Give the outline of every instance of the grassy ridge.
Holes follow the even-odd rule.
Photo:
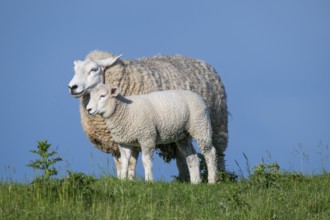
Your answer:
[[[315,176],[304,176],[297,174],[284,173],[265,169],[259,173],[257,168],[249,179],[235,182],[224,182],[214,185],[201,184],[197,185],[176,182],[170,183],[159,182],[155,183],[148,183],[141,181],[120,181],[116,178],[106,177],[96,178],[79,173],[70,173],[65,179],[52,179],[46,182],[38,179],[31,184],[23,184],[0,182],[0,219],[142,219],[330,219],[330,174]]]

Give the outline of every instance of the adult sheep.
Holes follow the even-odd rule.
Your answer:
[[[104,152],[110,153],[114,156],[117,172],[120,170],[120,155],[117,143],[113,141],[111,134],[101,116],[89,116],[86,109],[90,96],[91,89],[101,82],[117,86],[123,95],[145,94],[155,91],[177,89],[191,90],[202,96],[207,105],[210,110],[210,114],[213,132],[213,144],[216,150],[218,163],[216,167],[220,170],[225,170],[224,151],[226,150],[228,139],[228,117],[225,88],[215,69],[208,64],[199,60],[178,55],[172,56],[156,56],[134,60],[127,60],[114,56],[111,52],[97,51],[89,52],[84,61],[78,60],[74,62],[75,75],[69,84],[70,93],[75,97],[80,97],[80,105],[81,121],[83,129],[90,140],[95,146]],[[187,180],[188,174],[188,169],[184,159],[178,151],[174,151],[179,172],[179,177]],[[129,167],[129,175],[134,177],[135,173],[136,161],[132,158]],[[164,148],[165,151],[170,148]]]
[[[119,148],[121,155],[121,165],[120,178],[123,179],[127,178],[129,160],[133,151],[138,152],[140,147],[142,154],[142,160],[145,171],[145,181],[153,181],[152,166],[152,159],[156,144],[163,144],[175,142],[187,162],[190,175],[190,179],[191,183],[196,184],[201,182],[198,157],[196,153],[192,151],[189,145],[187,146],[180,144],[183,139],[192,137],[197,143],[201,151],[205,158],[208,170],[208,183],[216,183],[216,151],[212,144],[212,129],[209,115],[209,111],[202,97],[192,91],[184,90],[171,90],[154,92],[142,95],[122,96],[118,88],[110,85],[100,84],[91,91],[89,103],[86,108],[89,114],[94,115],[99,114],[104,118],[114,140],[119,144]]]

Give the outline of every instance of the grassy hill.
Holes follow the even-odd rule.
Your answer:
[[[52,179],[45,181],[37,178],[32,184],[24,184],[0,181],[0,219],[117,219],[245,219],[330,219],[330,177],[328,173],[312,176],[305,176],[294,173],[287,173],[280,171],[276,164],[270,165],[261,164],[254,171],[249,178],[236,181],[224,180],[220,183],[213,185],[204,184],[194,185],[187,183],[174,182],[170,183],[161,182],[149,183],[142,181],[121,181],[115,178],[106,176],[98,178],[80,173],[69,172],[67,177],[60,179]]]

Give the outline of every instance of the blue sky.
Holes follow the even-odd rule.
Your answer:
[[[64,176],[66,169],[99,175],[114,171],[112,157],[94,148],[85,136],[80,124],[79,101],[69,95],[67,85],[73,75],[73,60],[84,58],[87,53],[95,49],[110,51],[129,59],[160,54],[180,54],[205,60],[216,68],[226,86],[229,110],[231,114],[229,121],[230,141],[226,152],[227,168],[233,172],[239,169],[236,162],[245,170],[246,162],[243,153],[247,156],[252,167],[262,162],[278,162],[283,169],[314,173],[324,169],[330,170],[330,122],[330,2],[326,0],[274,1],[267,0],[251,1],[240,0],[232,1],[153,1],[149,0],[131,1],[126,0],[118,1],[43,1],[39,0],[23,1],[0,1],[0,58],[1,70],[0,91],[2,95],[0,112],[1,118],[0,179],[31,180],[36,173],[24,166],[35,157],[28,151],[35,148],[38,140],[47,140],[57,149],[64,161],[60,165],[60,173]],[[177,175],[176,163],[164,164],[159,157],[155,156],[154,174],[157,179],[171,180],[171,176]],[[140,159],[137,174],[144,175]]]

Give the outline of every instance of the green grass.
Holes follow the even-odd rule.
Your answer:
[[[312,176],[303,176],[299,174],[282,172],[275,164],[267,165],[263,164],[257,167],[248,179],[234,182],[228,181],[213,185],[204,184],[194,185],[187,183],[174,182],[170,183],[161,182],[149,183],[142,181],[121,181],[112,177],[106,177],[97,178],[80,173],[71,172],[66,178],[48,180],[36,179],[32,184],[24,184],[0,181],[0,219],[125,219],[253,219],[330,219],[330,175],[326,173]]]

